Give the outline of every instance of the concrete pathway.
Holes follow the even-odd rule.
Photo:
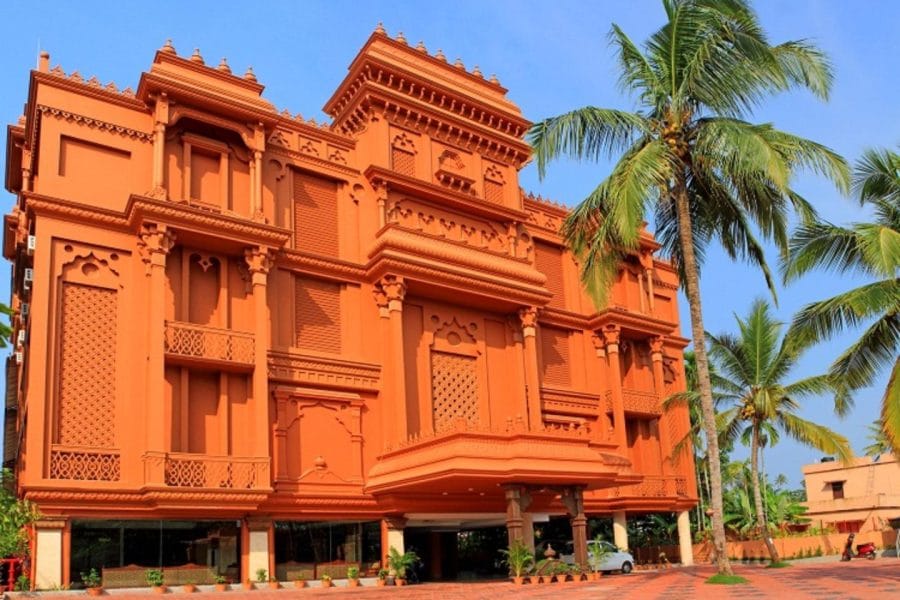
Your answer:
[[[299,600],[329,598],[349,600],[495,600],[499,598],[510,598],[558,600],[631,599],[714,599],[718,600],[737,599],[786,598],[790,600],[844,600],[900,597],[900,560],[889,558],[872,561],[830,562],[804,562],[785,569],[767,569],[760,566],[736,566],[735,571],[749,580],[749,584],[728,586],[703,583],[714,571],[711,567],[675,568],[658,572],[638,572],[628,575],[615,574],[606,576],[598,583],[578,582],[515,586],[506,582],[432,583],[402,587],[319,588],[315,587],[296,590],[289,584],[277,591],[265,589],[248,592],[238,589],[224,593],[205,592],[194,596],[194,600]],[[110,594],[110,600],[150,600],[149,590],[123,590]],[[41,600],[71,600],[73,596],[85,597],[84,592],[40,593]],[[176,600],[189,600],[190,596],[176,591],[163,596]]]

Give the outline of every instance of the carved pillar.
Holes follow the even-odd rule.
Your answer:
[[[539,310],[537,307],[524,307],[519,310],[519,317],[521,322],[523,339],[525,368],[526,394],[528,405],[528,421],[530,430],[539,430],[543,428],[540,388],[539,364],[537,350],[536,330],[537,326],[537,318]]]
[[[174,234],[163,225],[144,224],[140,232],[138,245],[148,278],[148,312],[147,316],[148,334],[146,424],[145,428],[147,437],[146,450],[153,452],[164,452],[169,450],[165,445],[166,429],[164,403],[165,391],[165,365],[164,356],[165,334],[165,315],[166,257],[176,241]]]
[[[561,499],[569,514],[573,535],[573,539],[575,564],[584,566],[588,564],[587,535],[587,519],[584,512],[583,491],[582,487],[577,485],[564,488],[561,495]]]
[[[406,285],[402,277],[387,275],[376,285],[375,298],[378,304],[380,317],[386,324],[386,335],[383,339],[387,339],[386,370],[390,377],[389,385],[385,385],[385,409],[383,420],[386,444],[390,445],[407,439],[407,423],[405,367],[403,340],[403,322],[402,315],[403,301],[406,291]]]
[[[622,388],[622,377],[619,354],[620,327],[613,325],[609,325],[600,332],[606,344],[606,350],[608,369],[608,379],[613,408],[614,426],[614,438],[623,453],[627,450],[627,436],[624,409],[624,402]]]
[[[677,528],[679,540],[679,546],[682,566],[690,566],[694,564],[693,556],[692,539],[690,525],[689,515],[688,511],[680,511],[677,516]]]
[[[165,136],[166,126],[169,120],[169,102],[166,93],[160,93],[156,101],[154,112],[154,124],[152,178],[151,196],[166,200],[167,196],[164,173],[165,151]]]
[[[287,429],[290,419],[288,413],[288,409],[290,405],[290,393],[285,390],[276,388],[274,392],[276,403],[276,423],[274,435],[273,464],[274,481],[284,480],[288,477],[287,460]]]
[[[650,339],[649,343],[651,354],[652,367],[654,386],[660,406],[665,398],[665,385],[663,369],[663,355],[662,351],[665,339],[661,336],[657,336]],[[672,442],[669,430],[665,425],[662,418],[657,418],[657,427],[661,449],[661,455],[663,462],[663,471],[664,473],[671,457],[672,446]]]
[[[382,181],[374,181],[373,185],[375,193],[378,217],[378,223],[379,229],[383,228],[387,222],[387,218],[386,214],[388,194],[387,184]]]
[[[250,212],[252,220],[261,221],[265,221],[265,217],[262,204],[262,155],[265,150],[265,131],[262,123],[257,123],[253,128],[253,135],[252,144],[249,144],[252,154],[250,164],[250,192],[249,196],[250,200]]]
[[[592,437],[598,441],[610,438],[612,430],[610,419],[607,413],[606,403],[602,398],[603,385],[608,381],[609,377],[608,372],[605,346],[605,342],[602,336],[596,333],[591,336],[591,341],[595,349],[600,382],[597,386],[601,393],[601,400],[598,404],[597,424],[592,431]]]
[[[532,499],[527,489],[518,485],[505,486],[505,496],[507,505],[506,514],[506,522],[508,533],[508,542],[510,546],[517,540],[533,549],[534,543],[533,521],[525,511],[530,506]]]
[[[267,301],[267,276],[273,263],[271,250],[263,247],[245,249],[245,259],[251,279],[251,290],[254,314],[254,369],[252,379],[252,401],[251,414],[253,414],[253,454],[257,457],[269,457],[269,418],[267,356],[270,337],[269,332],[270,322]]]

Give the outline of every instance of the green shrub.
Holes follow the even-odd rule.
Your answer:
[[[23,574],[19,575],[15,582],[14,587],[14,591],[23,592],[30,591],[31,587],[31,583],[29,577]]]
[[[268,575],[266,569],[261,568],[256,570],[256,581],[260,583],[264,583],[268,581]]]
[[[164,576],[162,571],[158,569],[151,569],[146,571],[145,576],[146,582],[152,587],[161,587],[164,583]]]

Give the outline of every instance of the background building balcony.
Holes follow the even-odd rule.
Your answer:
[[[254,368],[254,337],[252,333],[240,332],[183,322],[169,321],[166,324],[164,341],[166,358],[169,363],[223,368],[228,370],[249,371]]]

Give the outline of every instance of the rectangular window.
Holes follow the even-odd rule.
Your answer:
[[[301,348],[322,352],[338,354],[341,352],[341,313],[340,300],[341,284],[307,277],[295,277],[296,330],[296,345]]]
[[[547,277],[545,288],[554,294],[548,305],[554,308],[564,309],[566,305],[563,271],[563,253],[561,248],[548,244],[536,241],[534,245],[535,251],[535,268]]]
[[[844,481],[839,482],[831,482],[833,497],[833,499],[844,499]]]
[[[299,250],[334,257],[339,256],[338,228],[337,185],[334,181],[298,172],[293,175],[295,247]]]
[[[563,329],[542,325],[540,329],[541,347],[541,355],[543,370],[543,384],[551,386],[558,386],[567,387],[571,385],[571,378],[569,360],[569,332]]]

